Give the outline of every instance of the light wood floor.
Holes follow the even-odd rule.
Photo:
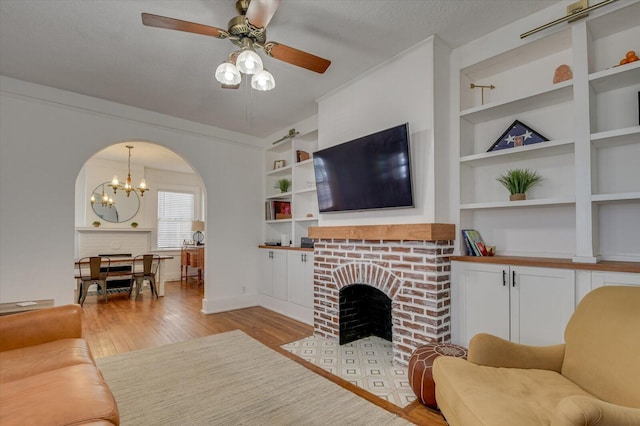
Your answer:
[[[95,358],[99,358],[140,349],[149,348],[233,330],[241,330],[255,339],[362,397],[416,424],[442,426],[446,424],[438,413],[416,402],[402,409],[338,377],[331,375],[320,368],[299,358],[280,348],[284,344],[299,340],[313,334],[312,327],[261,307],[256,307],[215,314],[205,315],[200,312],[203,290],[194,284],[185,285],[178,282],[168,282],[165,287],[165,296],[156,300],[151,298],[148,291],[137,301],[128,298],[126,294],[110,295],[107,304],[99,296],[88,295],[83,308],[83,330]]]

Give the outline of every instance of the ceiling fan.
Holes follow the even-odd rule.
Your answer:
[[[331,61],[274,41],[266,41],[266,28],[280,4],[280,0],[238,0],[235,7],[240,15],[233,18],[229,21],[227,30],[215,27],[147,13],[142,13],[142,23],[147,26],[181,31],[224,39],[228,39],[241,49],[230,54],[229,60],[220,65],[216,71],[216,79],[222,83],[222,87],[235,89],[239,87],[241,79],[240,72],[252,75],[252,88],[259,90],[270,90],[276,85],[272,75],[262,67],[262,61],[254,50],[261,49],[268,55],[276,59],[319,73],[324,73],[330,65]]]

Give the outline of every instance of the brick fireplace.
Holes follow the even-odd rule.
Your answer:
[[[411,225],[394,225],[339,227],[314,227],[309,229],[309,236],[315,240],[314,289],[314,335],[342,340],[341,329],[345,314],[344,306],[341,314],[340,300],[344,298],[343,290],[354,285],[370,286],[382,293],[391,300],[391,338],[395,364],[407,365],[412,352],[416,347],[429,342],[450,342],[450,257],[453,252],[454,225],[444,224],[415,224]],[[374,316],[384,316],[377,312]]]

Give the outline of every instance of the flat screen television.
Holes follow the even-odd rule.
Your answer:
[[[315,152],[313,156],[319,211],[323,213],[360,210],[394,208],[405,208],[414,206],[412,187],[408,122],[385,130]]]

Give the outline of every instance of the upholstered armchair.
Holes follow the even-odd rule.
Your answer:
[[[464,425],[559,425],[640,426],[640,287],[626,286],[605,286],[588,293],[579,304],[566,327],[564,344],[542,347],[520,345],[486,334],[475,335],[469,345],[468,360],[441,356],[434,361],[433,376],[436,385],[436,400],[441,411],[451,426]]]

